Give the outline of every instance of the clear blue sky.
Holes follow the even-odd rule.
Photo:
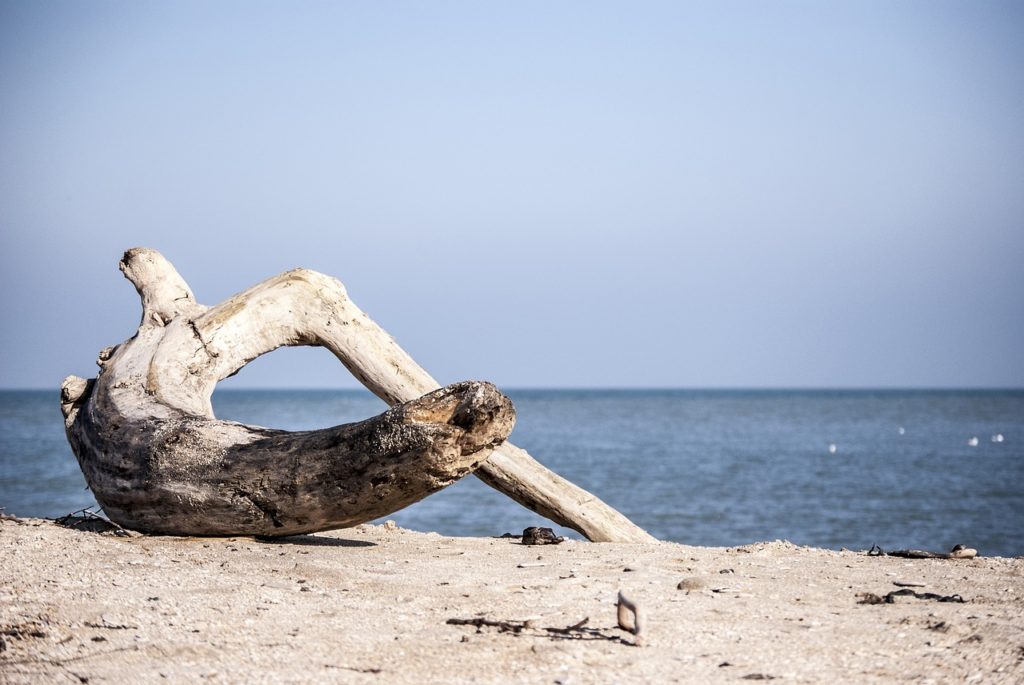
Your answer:
[[[1024,2],[517,2],[3,2],[0,6],[0,387],[57,387],[64,374],[94,375],[97,350],[131,336],[139,319],[137,296],[116,268],[124,248],[156,247],[177,265],[203,303],[211,304],[285,269],[303,265],[338,276],[361,305],[442,382],[484,377],[507,387],[835,387],[1024,386]],[[356,387],[346,371],[322,350],[284,350],[258,361],[229,383],[239,386]]]

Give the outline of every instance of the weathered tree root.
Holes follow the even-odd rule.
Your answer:
[[[248,535],[281,536],[352,526],[394,512],[446,486],[477,468],[493,447],[505,440],[515,424],[512,403],[490,383],[466,382],[435,390],[365,421],[314,431],[286,432],[215,419],[210,404],[211,378],[223,370],[217,350],[201,338],[200,329],[220,344],[231,345],[226,328],[210,328],[210,316],[224,316],[223,308],[206,309],[195,303],[183,281],[161,256],[147,249],[127,252],[121,266],[142,295],[144,314],[138,333],[119,347],[100,353],[101,374],[92,381],[70,376],[62,386],[62,406],[68,438],[89,485],[107,516],[118,525],[145,532],[196,535]],[[285,315],[265,309],[266,325],[291,325],[299,335],[308,327],[299,307]],[[235,332],[249,340],[260,337],[260,321],[251,319],[251,326]]]
[[[112,521],[132,529],[167,533],[288,535],[351,525],[391,513],[476,469],[482,480],[531,509],[596,541],[649,542],[655,539],[600,500],[543,467],[522,450],[505,442],[515,418],[511,403],[488,383],[465,383],[443,389],[349,299],[340,281],[302,268],[278,275],[211,308],[198,305],[185,281],[162,255],[145,247],[127,250],[119,266],[141,295],[144,313],[136,336],[121,345],[101,351],[97,379],[66,378],[61,390],[67,435],[96,498]],[[396,408],[366,422],[305,433],[289,433],[216,420],[210,401],[215,385],[257,357],[287,344],[326,347],[370,390]]]
[[[314,431],[291,432],[261,428],[182,413],[153,421],[103,413],[100,420],[85,408],[67,430],[87,480],[109,519],[122,526],[143,532],[190,535],[241,535],[284,536],[352,526],[390,514],[454,482],[475,469],[490,450],[510,433],[515,418],[511,403],[490,384],[469,382],[448,386],[362,422]]]

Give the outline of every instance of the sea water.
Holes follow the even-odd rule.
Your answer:
[[[604,500],[660,539],[701,545],[728,546],[775,539],[828,548],[917,548],[943,551],[960,542],[989,555],[1024,556],[1024,391],[861,391],[509,390],[519,417],[511,440],[558,473]],[[0,391],[0,504],[10,515],[54,517],[94,504],[64,435],[57,392]],[[220,390],[213,396],[217,417],[288,430],[314,429],[367,418],[386,408],[381,401],[363,391],[262,391]],[[402,527],[451,535],[487,536],[520,531],[527,525],[552,525],[471,477],[390,516]]]

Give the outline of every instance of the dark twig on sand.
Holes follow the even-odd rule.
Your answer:
[[[468,625],[476,627],[479,633],[483,627],[493,627],[498,628],[499,632],[504,632],[521,633],[526,627],[527,622],[507,621],[494,620],[481,617],[470,618],[472,619],[450,618],[445,623],[449,625]]]
[[[103,533],[110,532],[119,537],[128,537],[133,534],[116,523],[101,515],[90,506],[70,513],[55,519],[57,524],[67,528]]]
[[[958,594],[948,595],[944,595],[928,592],[917,592],[908,588],[892,591],[883,596],[872,593],[864,593],[860,595],[861,599],[858,603],[863,604],[891,604],[895,603],[895,598],[901,596],[911,596],[919,599],[943,602],[966,603],[962,596]]]
[[[589,616],[568,627],[534,627],[531,621],[512,621],[494,620],[483,617],[465,618],[450,618],[445,623],[449,625],[466,625],[476,627],[479,634],[484,627],[497,628],[499,633],[511,633],[518,636],[528,634],[532,631],[535,636],[551,639],[594,640],[604,640],[626,644],[630,644],[618,636],[607,634],[598,629],[586,627],[589,622]]]
[[[923,550],[908,549],[886,552],[877,545],[873,545],[867,553],[868,556],[889,556],[913,559],[969,559],[977,556],[977,551],[962,544],[957,544],[947,553],[934,552]]]

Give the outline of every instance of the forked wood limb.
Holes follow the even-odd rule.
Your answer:
[[[115,350],[101,352],[102,371],[95,384],[72,377],[64,382],[64,405],[69,437],[80,459],[104,452],[97,436],[112,420],[140,425],[156,422],[174,435],[193,435],[190,422],[203,421],[198,440],[201,444],[216,425],[216,448],[196,446],[221,455],[217,463],[203,463],[205,469],[240,459],[229,447],[236,444],[250,445],[270,436],[240,432],[239,424],[215,421],[210,401],[215,385],[257,357],[282,346],[311,345],[327,347],[365,386],[392,406],[414,401],[440,387],[394,340],[353,303],[338,280],[310,270],[298,269],[280,274],[209,309],[197,304],[187,284],[164,257],[154,250],[135,248],[126,252],[120,266],[142,297],[143,315],[138,334]],[[472,468],[488,484],[549,519],[575,529],[594,541],[653,542],[653,538],[606,504],[543,467],[522,450],[503,441],[511,429],[512,409],[506,398],[486,383],[446,391],[449,395],[467,392],[483,404],[470,411],[458,400],[450,400],[463,408],[441,422],[450,430],[476,411],[489,418],[467,430],[476,437],[453,436],[448,442],[473,443],[474,448],[448,460],[452,473],[463,474]],[[236,495],[251,504],[253,516],[260,516],[283,535],[280,506],[271,517],[260,496]],[[324,460],[313,448],[296,444],[272,448],[294,454],[306,449],[313,462]],[[190,516],[201,517],[201,506],[211,506],[187,493],[178,493],[180,500],[196,499],[186,507]],[[321,516],[334,527],[354,524],[349,516]],[[139,507],[123,489],[118,491],[129,509]],[[270,443],[246,448],[246,454],[264,452]],[[112,475],[128,465],[123,461],[110,466]],[[425,489],[431,492],[446,479],[440,478]],[[402,436],[421,446],[409,433],[405,428]],[[402,416],[421,415],[408,408]],[[425,423],[440,425],[432,416]],[[293,528],[311,524],[295,521]],[[116,487],[134,484],[131,478]]]

